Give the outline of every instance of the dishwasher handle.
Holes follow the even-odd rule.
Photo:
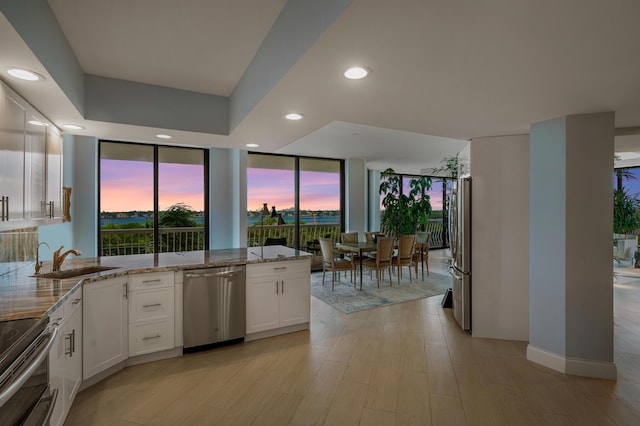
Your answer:
[[[230,277],[237,274],[239,271],[234,271],[228,270],[230,271],[210,272],[189,272],[185,273],[185,278],[202,278],[221,277],[225,278]]]

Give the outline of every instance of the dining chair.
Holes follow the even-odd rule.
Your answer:
[[[411,266],[413,266],[413,260],[415,240],[415,235],[404,235],[399,237],[398,242],[398,254],[392,258],[392,263],[397,267],[398,279],[398,284],[399,286],[402,274],[402,267],[407,265],[409,272],[410,282],[412,282]],[[416,271],[416,278],[417,276],[417,269]]]
[[[341,243],[358,243],[358,232],[351,232],[347,233],[340,233],[340,239]],[[351,259],[355,262],[359,262],[359,255],[355,252],[351,250],[347,249],[342,249],[338,251]]]
[[[332,291],[334,290],[335,272],[350,270],[351,281],[354,282],[354,289],[356,284],[352,277],[355,273],[355,265],[353,260],[345,260],[335,256],[333,248],[333,244],[330,238],[318,238],[323,258],[323,270],[322,285],[324,286],[326,271],[331,271],[332,277]],[[338,273],[338,280],[340,279],[340,275]]]
[[[382,272],[382,279],[384,282],[384,271],[386,268],[389,272],[390,286],[392,286],[392,271],[391,267],[392,263],[392,257],[394,245],[394,237],[378,237],[376,245],[376,254],[375,258],[367,258],[363,259],[363,266],[367,267],[371,270],[375,269],[378,288],[380,288],[380,275]]]
[[[421,265],[423,272],[423,278],[424,276],[424,269],[426,265],[427,276],[429,276],[429,267],[428,263],[429,251],[429,237],[427,237],[413,253],[413,261],[415,265],[415,270],[416,278],[418,275],[418,265]]]

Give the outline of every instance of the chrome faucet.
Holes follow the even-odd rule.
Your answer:
[[[50,250],[50,247],[48,243],[43,241],[39,243],[36,250],[36,254],[35,271],[34,275],[38,275],[43,263],[42,261],[39,261],[39,247],[42,245],[46,245]]]
[[[55,251],[53,255],[53,267],[52,271],[55,272],[60,271],[61,266],[65,259],[69,254],[73,254],[77,256],[81,256],[81,252],[75,249],[70,249],[61,254],[60,253],[64,246],[60,246],[60,248]]]

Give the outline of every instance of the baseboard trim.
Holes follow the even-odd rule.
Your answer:
[[[567,357],[528,345],[527,348],[527,359],[538,364],[545,366],[561,373],[587,377],[615,380],[617,379],[617,368],[614,362],[608,362],[589,360]]]
[[[273,337],[279,335],[300,331],[304,330],[309,329],[309,323],[308,322],[285,327],[254,333],[246,335],[244,341],[247,342],[264,338]]]
[[[158,352],[130,357],[125,362],[126,367],[157,361],[177,357],[181,357],[183,354],[183,349],[184,348],[180,347],[175,348]]]

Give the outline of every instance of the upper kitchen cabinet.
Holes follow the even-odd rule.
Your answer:
[[[24,183],[25,193],[25,213],[27,218],[32,219],[41,219],[45,217],[46,183],[46,132],[45,119],[30,108],[27,112],[27,120],[25,126],[25,149],[24,153],[25,163]]]
[[[63,139],[56,126],[47,126],[46,141],[46,186],[45,217],[50,219],[61,218],[63,214],[63,162]]]
[[[23,99],[7,86],[0,82],[0,195],[2,202],[0,206],[0,230],[43,225],[60,222],[62,217],[62,137],[58,129],[39,113]]]
[[[1,202],[0,209],[0,229],[8,228],[8,222],[14,221],[19,222],[25,220],[24,171],[26,104],[17,94],[0,82],[0,198]]]

